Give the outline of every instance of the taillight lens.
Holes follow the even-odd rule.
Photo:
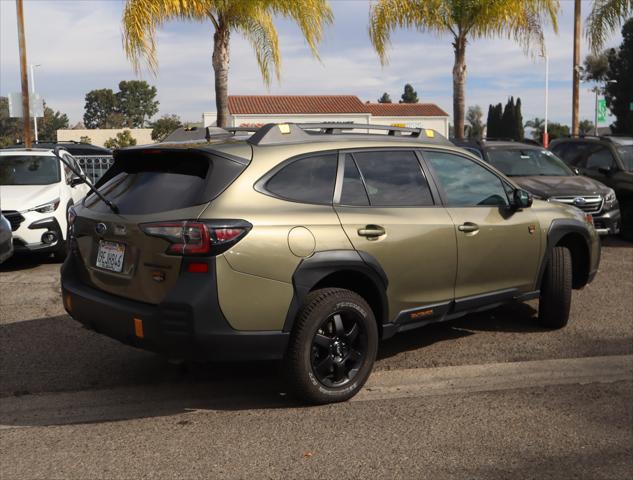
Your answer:
[[[251,226],[246,222],[242,222],[237,226],[216,225],[209,223],[194,221],[178,221],[174,222],[164,222],[143,224],[139,225],[145,234],[167,240],[170,244],[166,253],[172,255],[204,255],[221,253],[241,239],[247,233]]]

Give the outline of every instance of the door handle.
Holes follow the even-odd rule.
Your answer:
[[[385,235],[386,231],[383,227],[376,225],[367,225],[366,227],[357,230],[358,235],[370,238],[381,237],[379,236]]]
[[[458,230],[462,232],[470,233],[471,232],[475,232],[479,230],[479,226],[477,224],[470,222],[466,222],[463,224],[458,226]]]

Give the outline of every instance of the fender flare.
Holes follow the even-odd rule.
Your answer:
[[[351,271],[358,272],[366,276],[373,284],[380,295],[382,310],[378,323],[382,324],[388,322],[388,301],[386,293],[388,282],[387,276],[377,260],[368,253],[351,250],[333,250],[314,253],[311,257],[303,259],[297,267],[293,275],[292,280],[294,293],[284,323],[283,332],[291,331],[296,317],[306,297],[313,288],[317,284],[327,276],[340,271]]]
[[[555,219],[551,223],[547,233],[547,241],[546,250],[539,268],[536,288],[540,289],[541,282],[551,255],[553,249],[558,242],[566,235],[570,233],[575,233],[580,234],[584,241],[590,256],[591,254],[591,237],[589,232],[589,228],[583,221],[572,219]]]

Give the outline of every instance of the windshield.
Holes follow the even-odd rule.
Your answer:
[[[616,148],[622,161],[624,167],[628,172],[633,172],[633,145],[631,146],[621,146]]]
[[[509,149],[492,149],[488,150],[488,154],[489,162],[495,167],[508,176],[570,176],[574,174],[560,159],[550,152],[546,150],[534,149],[508,148]]]
[[[0,185],[46,185],[60,182],[60,170],[58,158],[52,156],[10,155],[4,156],[0,156]]]

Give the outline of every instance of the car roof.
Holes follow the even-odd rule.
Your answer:
[[[52,149],[44,148],[33,148],[29,149],[25,148],[8,148],[0,150],[0,156],[5,156],[19,154],[26,154],[38,156],[46,156],[53,155]]]

